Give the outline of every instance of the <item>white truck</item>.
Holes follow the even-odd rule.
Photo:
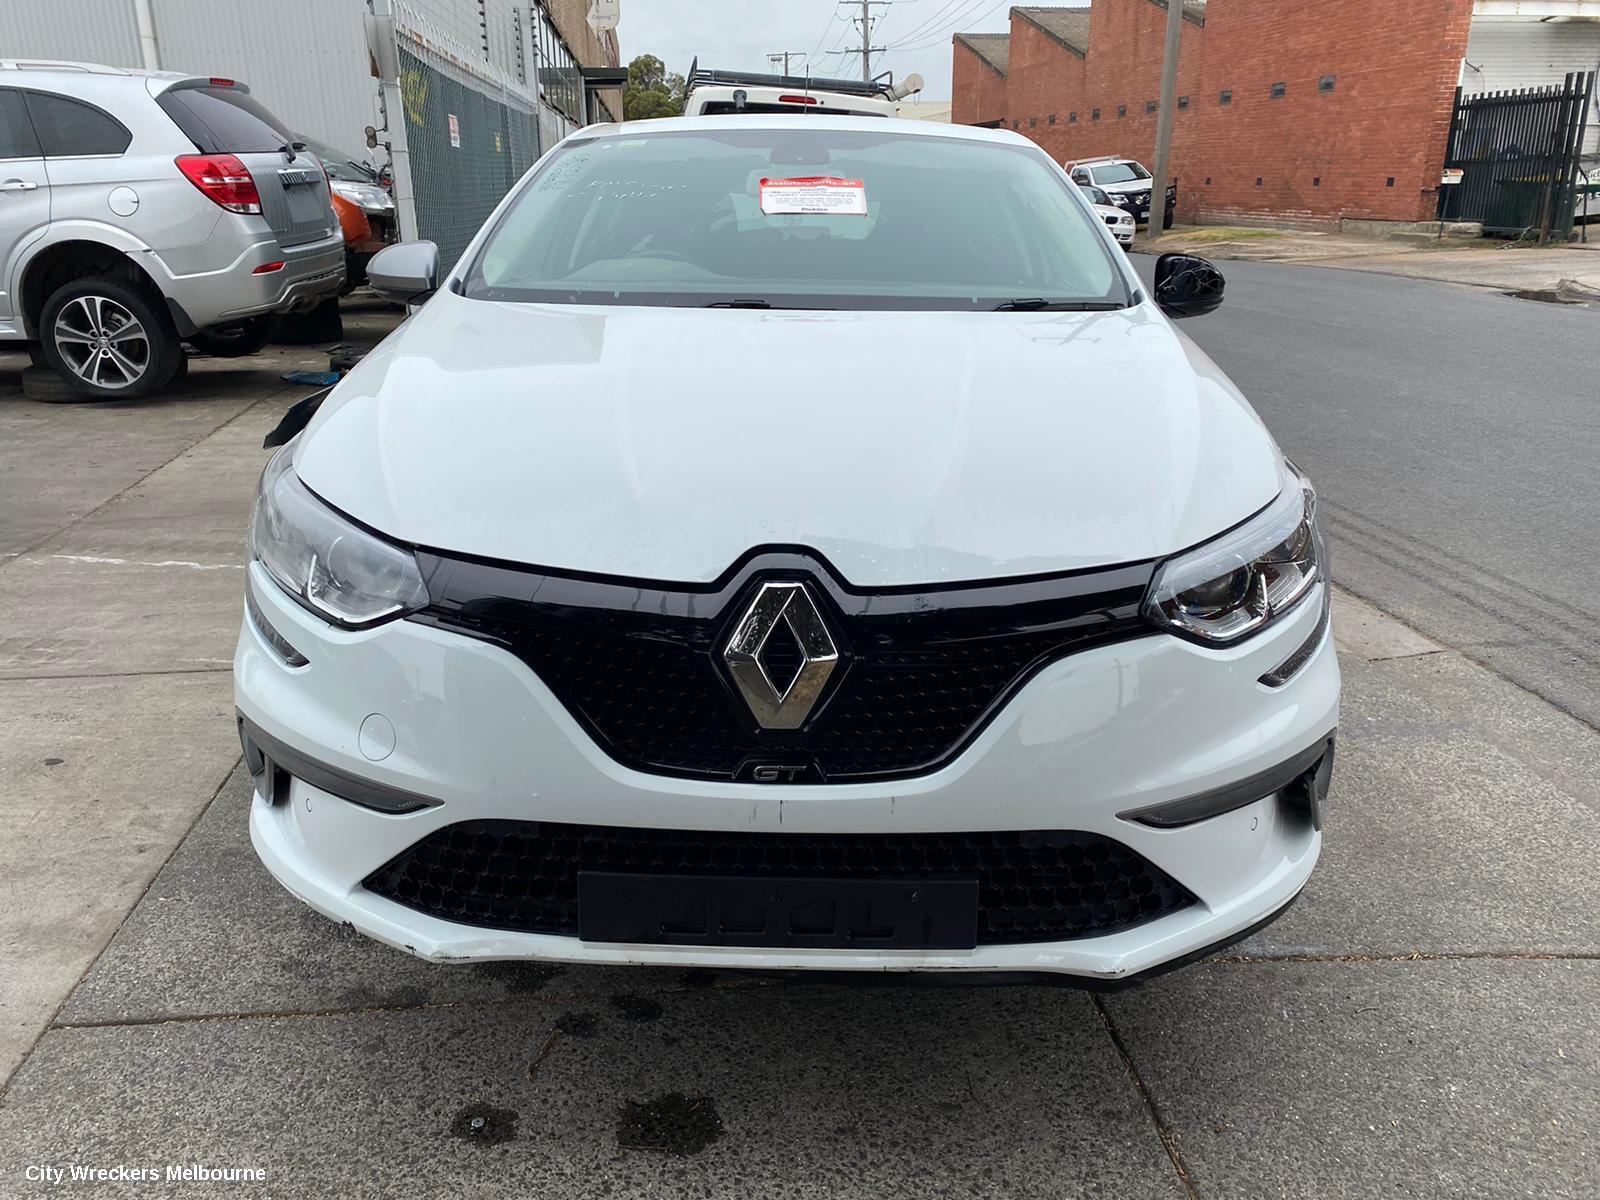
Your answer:
[[[687,77],[684,116],[739,114],[805,113],[896,118],[899,101],[922,90],[923,78],[914,72],[896,85],[887,75],[871,81],[748,73],[699,68],[696,58]]]

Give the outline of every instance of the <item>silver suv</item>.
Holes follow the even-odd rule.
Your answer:
[[[309,308],[339,291],[344,275],[344,242],[323,168],[314,156],[298,152],[282,125],[237,81],[71,63],[0,60],[0,342],[28,342],[36,363],[54,368],[76,394],[94,398],[129,398],[158,390],[183,368],[182,340],[209,353],[251,354],[269,339],[277,314]]]

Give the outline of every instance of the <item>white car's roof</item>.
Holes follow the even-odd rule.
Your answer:
[[[899,118],[819,114],[726,114],[650,119],[592,125],[578,131],[577,137],[636,136],[645,132],[702,131],[709,129],[808,129],[853,130],[883,133],[886,129],[908,135],[1032,146],[1037,145],[1017,132]]]
[[[0,58],[0,70],[10,70],[56,74],[107,76],[118,76],[134,78],[177,81],[196,77],[181,72],[148,70],[135,68],[124,68],[103,64],[65,60]]]

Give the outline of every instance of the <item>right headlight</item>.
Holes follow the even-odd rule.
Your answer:
[[[1230,532],[1161,564],[1144,601],[1143,613],[1150,621],[1177,634],[1213,646],[1228,645],[1257,632],[1292,610],[1311,593],[1324,574],[1325,552],[1316,519],[1316,495],[1308,479],[1290,464],[1288,485],[1267,508]]]
[[[426,606],[429,598],[413,554],[368,532],[322,502],[299,479],[292,467],[292,441],[269,462],[262,476],[250,527],[249,552],[285,592],[322,618],[346,628],[362,628]]]

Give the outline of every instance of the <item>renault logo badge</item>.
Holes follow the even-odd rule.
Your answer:
[[[804,584],[797,582],[765,582],[736,626],[722,654],[732,678],[759,725],[765,729],[794,730],[807,720],[838,663],[838,652],[828,628]],[[762,659],[770,637],[784,623],[800,650],[800,667],[780,689]]]

